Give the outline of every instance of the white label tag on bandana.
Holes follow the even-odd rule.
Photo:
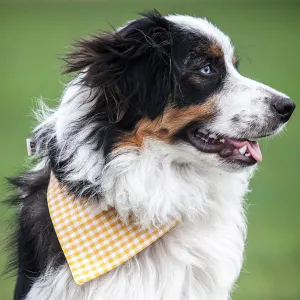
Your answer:
[[[95,278],[119,266],[140,252],[161,237],[177,224],[179,220],[175,220],[167,224],[143,229],[135,225],[122,223],[116,212],[113,208],[105,211],[94,213],[87,201],[75,199],[75,197],[67,193],[66,189],[61,186],[55,177],[51,175],[47,196],[50,215],[59,241],[75,281],[78,284],[82,284]]]

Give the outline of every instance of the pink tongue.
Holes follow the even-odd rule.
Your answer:
[[[255,160],[261,162],[262,160],[262,153],[261,151],[258,143],[254,141],[249,141],[248,144],[248,150],[249,152]]]
[[[247,146],[248,151],[255,160],[260,162],[261,160],[262,162],[262,153],[261,151],[258,143],[254,141],[240,141],[229,138],[225,138],[226,141],[236,147],[236,148],[240,148],[244,146],[244,145],[248,145]]]

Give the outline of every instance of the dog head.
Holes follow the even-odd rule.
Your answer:
[[[36,131],[36,140],[40,142],[40,152],[46,150],[51,162],[51,168],[59,179],[65,181],[72,191],[90,195],[100,194],[118,182],[119,186],[132,185],[133,189],[140,185],[142,180],[149,187],[157,188],[153,182],[154,178],[161,178],[158,172],[163,169],[161,173],[165,177],[176,171],[176,165],[187,166],[197,166],[201,169],[210,168],[221,168],[227,170],[248,169],[262,159],[261,151],[255,139],[275,134],[281,130],[292,114],[295,104],[285,95],[265,85],[242,76],[238,71],[238,61],[229,38],[206,19],[178,15],[162,16],[156,12],[151,12],[140,19],[130,22],[115,32],[102,34],[77,42],[77,49],[67,57],[67,72],[78,72],[78,76],[67,86],[58,110],[46,118]],[[111,183],[109,177],[113,174],[119,178]],[[131,175],[131,184],[125,178],[128,171]],[[146,181],[140,173],[149,174]]]

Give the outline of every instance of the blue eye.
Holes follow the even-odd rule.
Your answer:
[[[205,75],[208,75],[213,73],[213,70],[211,64],[209,64],[204,67],[200,69],[200,72]]]

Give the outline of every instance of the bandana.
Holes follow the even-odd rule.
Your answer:
[[[61,186],[55,177],[51,175],[47,196],[50,216],[59,241],[73,276],[76,283],[80,285],[108,272],[124,263],[150,245],[165,234],[179,222],[175,219],[168,224],[154,226],[144,229],[136,225],[128,223],[123,223],[120,219],[115,209],[111,208],[101,211],[95,211],[96,208],[83,199],[77,199],[72,195],[68,194],[65,188]]]

